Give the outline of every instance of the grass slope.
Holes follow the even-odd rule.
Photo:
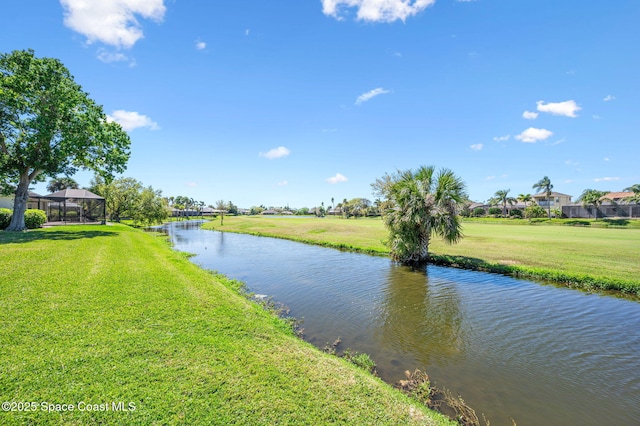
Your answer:
[[[518,276],[545,279],[590,288],[610,289],[640,295],[640,229],[595,228],[582,226],[559,226],[495,223],[463,222],[464,239],[458,244],[449,245],[436,238],[432,240],[430,249],[437,263],[473,269],[486,270]],[[306,242],[373,253],[389,253],[384,244],[387,234],[381,219],[301,218],[236,217],[226,217],[223,227],[216,221],[205,224],[203,228],[272,236]]]
[[[232,288],[238,284],[198,268],[168,246],[166,240],[122,225],[57,227],[16,234],[0,232],[0,400],[37,403],[37,411],[0,412],[0,424],[323,424],[328,423],[371,424],[449,424],[443,417],[408,399],[403,394],[345,361],[322,353],[294,336],[287,324],[245,299]],[[75,411],[58,412],[44,411],[42,404],[74,404]],[[112,402],[134,403],[135,410],[126,412],[113,410]],[[79,411],[81,401],[105,411]]]

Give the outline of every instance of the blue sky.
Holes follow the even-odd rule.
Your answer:
[[[210,204],[222,199],[246,208],[254,205],[310,207],[356,197],[373,199],[370,184],[387,172],[427,165],[450,168],[466,182],[471,199],[483,202],[499,190],[510,189],[512,195],[535,192],[531,185],[548,175],[557,191],[577,197],[586,188],[616,191],[640,182],[638,123],[640,112],[640,3],[636,0],[599,1],[515,0],[276,0],[117,0],[89,2],[81,0],[3,0],[1,52],[32,48],[37,56],[59,58],[87,93],[130,133],[133,151],[125,175],[162,190],[164,195],[186,195]],[[93,173],[77,173],[79,184],[88,185]],[[46,194],[43,183],[35,191]]]

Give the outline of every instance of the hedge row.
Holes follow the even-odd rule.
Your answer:
[[[27,209],[24,216],[25,218],[25,224],[28,229],[35,229],[40,227],[47,221],[47,217],[45,212],[41,210],[35,209]],[[0,208],[0,230],[3,230],[8,227],[11,221],[12,215],[12,210],[4,208]]]

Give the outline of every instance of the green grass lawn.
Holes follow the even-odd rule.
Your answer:
[[[0,424],[292,424],[448,424],[446,419],[411,400],[378,379],[339,358],[327,355],[295,337],[286,323],[237,294],[238,283],[207,272],[190,263],[185,256],[172,250],[164,238],[121,225],[105,226],[66,226],[19,233],[0,233],[0,401],[35,402],[38,411],[0,412]],[[74,404],[75,411],[44,412],[42,404]],[[112,403],[134,404],[135,410],[126,412],[112,410]],[[108,407],[109,411],[86,411],[87,404],[97,409]]]
[[[464,238],[460,243],[450,246],[437,237],[432,240],[430,250],[438,262],[477,269],[489,270],[521,276],[545,279],[591,288],[595,287],[640,294],[640,228],[615,228],[576,226],[552,226],[541,223],[529,225],[527,221],[518,222],[483,222],[469,221],[463,223]],[[207,223],[203,228],[272,236],[375,253],[389,253],[383,242],[388,234],[381,219],[299,218],[238,217],[225,217],[224,227],[217,221]]]

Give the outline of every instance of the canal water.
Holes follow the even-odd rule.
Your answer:
[[[341,337],[341,348],[367,353],[377,363],[380,376],[390,384],[404,378],[404,370],[425,369],[435,384],[459,394],[479,415],[483,413],[493,426],[512,425],[511,417],[520,425],[640,425],[640,303],[492,274],[431,266],[420,272],[396,265],[386,258],[346,252],[278,239],[201,230],[198,223],[177,222],[165,226],[177,249],[196,254],[191,260],[201,266],[245,282],[250,291],[271,296],[291,309],[291,315],[304,321],[305,339],[320,347]]]

